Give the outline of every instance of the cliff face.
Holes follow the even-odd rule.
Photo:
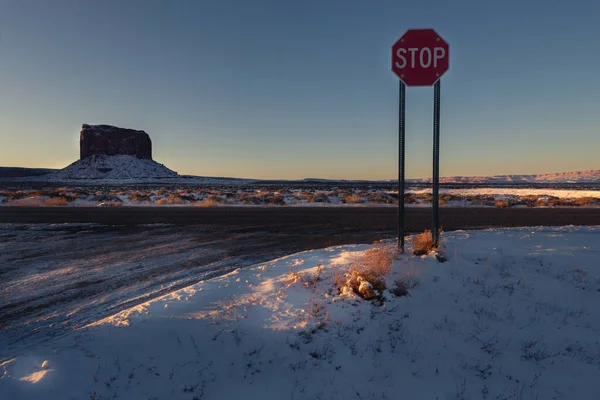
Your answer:
[[[91,125],[83,124],[80,136],[80,160],[93,155],[130,155],[142,159],[147,159],[152,160],[152,145],[150,137],[146,132],[139,130],[128,129],[107,125]]]

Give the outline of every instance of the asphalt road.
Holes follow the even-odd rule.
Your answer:
[[[321,231],[344,233],[356,233],[367,232],[377,235],[389,235],[395,232],[397,221],[397,210],[392,207],[217,207],[213,208],[191,207],[132,207],[96,208],[89,207],[73,208],[47,207],[0,207],[0,223],[97,223],[128,226],[157,223],[165,223],[179,225],[205,225],[214,226],[215,230],[236,228],[243,232],[272,231],[276,232],[290,230],[296,233],[314,233]],[[600,208],[508,208],[504,209],[490,208],[440,208],[441,223],[443,230],[474,229],[492,227],[589,225],[600,225]],[[406,208],[406,227],[408,232],[419,232],[430,227],[431,219],[430,208]]]

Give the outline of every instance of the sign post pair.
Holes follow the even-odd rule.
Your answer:
[[[404,253],[405,215],[404,197],[405,187],[405,126],[406,86],[434,86],[433,131],[432,222],[432,231],[434,246],[438,246],[439,236],[439,153],[440,131],[440,83],[441,77],[449,68],[449,44],[432,29],[410,29],[404,33],[392,47],[392,71],[399,77],[399,118],[398,122],[399,140],[398,197],[398,246],[400,251]]]

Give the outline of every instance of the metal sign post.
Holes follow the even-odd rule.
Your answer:
[[[405,218],[404,193],[405,189],[405,109],[406,97],[405,92],[406,86],[429,86],[434,85],[433,145],[432,212],[432,238],[435,247],[439,242],[439,179],[440,125],[440,78],[449,68],[449,44],[432,29],[412,29],[407,31],[392,45],[392,71],[400,78],[399,89],[399,123],[398,127],[399,139],[398,194],[398,248],[400,252],[404,252]]]
[[[440,90],[441,80],[438,80],[434,85],[434,100],[433,123],[433,151],[432,198],[432,235],[434,248],[438,246],[439,238],[439,172],[440,130]]]
[[[398,126],[399,140],[399,157],[398,180],[398,250],[402,253],[404,253],[404,246],[405,240],[404,236],[405,224],[404,218],[405,206],[404,202],[405,182],[405,116],[406,100],[405,96],[406,86],[400,79],[399,84],[399,122]]]

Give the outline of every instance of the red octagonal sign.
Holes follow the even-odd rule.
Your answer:
[[[449,45],[445,40],[432,29],[412,29],[405,32],[400,38],[392,47],[392,71],[408,86],[432,86],[449,69]]]

